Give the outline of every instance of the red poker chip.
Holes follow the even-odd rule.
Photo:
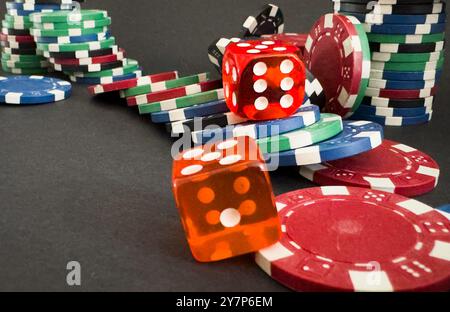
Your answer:
[[[319,185],[325,186],[342,185],[369,188],[410,197],[420,196],[434,190],[438,183],[440,172],[439,166],[436,161],[426,154],[414,148],[389,140],[384,140],[382,145],[371,151],[353,157],[321,164],[301,167],[300,172],[302,176]]]
[[[131,79],[104,84],[93,85],[88,87],[88,91],[93,95],[123,90],[139,86],[144,84],[155,83],[178,78],[178,71],[171,71],[157,74],[140,77]]]
[[[364,79],[366,75],[370,73],[370,68],[366,68],[370,63],[364,61],[364,53],[369,52],[361,48],[367,41],[368,39],[360,37],[355,23],[357,23],[354,18],[337,14],[326,14],[319,19],[314,25],[308,36],[304,51],[304,59],[306,66],[321,83],[323,87],[327,100],[325,111],[345,116],[359,106],[358,96],[362,87],[368,82]]]
[[[304,189],[281,195],[276,199],[282,226],[282,237],[278,243],[256,253],[256,263],[275,280],[292,289],[299,291],[380,291],[384,292],[429,291],[448,291],[450,287],[450,221],[438,211],[418,201],[395,194],[361,188],[331,186],[319,188]]]
[[[373,97],[378,97],[396,99],[410,99],[425,98],[436,95],[438,88],[436,85],[435,87],[431,88],[420,89],[414,90],[407,90],[385,89],[381,89],[369,87],[366,91],[366,96]]]
[[[125,51],[121,48],[118,53],[95,57],[84,58],[76,59],[60,59],[50,58],[50,62],[55,64],[64,65],[73,65],[78,66],[83,65],[100,64],[113,62],[123,60],[125,57]]]
[[[145,103],[150,103],[173,99],[189,95],[213,90],[222,88],[222,79],[218,80],[208,81],[187,86],[153,92],[148,94],[129,97],[127,98],[127,102],[128,106],[138,106],[138,99],[145,98]]]
[[[1,41],[14,42],[34,42],[34,38],[35,37],[26,35],[20,36],[8,35],[3,33],[0,33],[0,39]]]

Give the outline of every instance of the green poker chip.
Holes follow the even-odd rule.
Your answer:
[[[343,127],[342,118],[338,115],[326,113],[322,113],[321,118],[317,123],[302,129],[282,134],[282,135],[258,139],[257,142],[262,153],[276,153],[310,146],[329,139],[337,135],[343,131]]]
[[[47,74],[49,69],[45,68],[38,67],[34,68],[15,68],[9,67],[3,64],[3,61],[2,64],[2,70],[9,73],[21,75],[30,75]]]
[[[12,68],[22,69],[37,68],[45,68],[49,66],[49,62],[45,60],[43,61],[31,61],[25,62],[27,61],[21,61],[7,60],[1,59],[2,66]]]
[[[102,27],[98,28],[90,28],[86,29],[78,28],[63,29],[51,30],[44,30],[32,28],[30,31],[31,35],[35,36],[36,37],[50,37],[73,36],[78,36],[96,34],[100,33],[104,33],[108,31],[108,27]]]
[[[31,23],[17,23],[9,22],[5,20],[2,21],[2,27],[4,28],[11,29],[24,30],[29,29],[34,25]]]
[[[9,61],[28,62],[39,62],[45,60],[45,59],[43,56],[39,55],[24,55],[14,54],[2,53],[1,58],[2,60]]]
[[[378,62],[372,61],[372,69],[375,70],[387,71],[412,72],[423,72],[433,70],[438,70],[442,68],[444,64],[444,57],[441,57],[438,61],[426,62],[409,63],[389,62]]]
[[[189,107],[200,104],[213,101],[220,100],[224,99],[224,93],[223,89],[219,89],[196,94],[177,98],[172,100],[168,100],[159,102],[155,102],[150,104],[142,104],[138,105],[140,115],[141,114],[145,114],[171,110],[176,109]]]
[[[114,36],[109,38],[101,41],[97,41],[81,43],[56,44],[37,43],[37,49],[50,52],[73,52],[83,50],[96,50],[109,48],[115,44],[115,40]]]
[[[46,30],[66,30],[74,28],[86,29],[97,28],[103,27],[110,26],[112,21],[110,17],[105,18],[97,20],[90,20],[77,22],[63,23],[31,23],[35,29]]]
[[[108,16],[106,11],[98,10],[79,10],[81,11],[73,10],[72,11],[66,10],[60,10],[62,11],[46,12],[34,13],[30,15],[30,20],[34,23],[67,23],[67,24],[90,20],[99,20],[107,18]]]
[[[31,20],[30,20],[29,16],[19,16],[7,14],[4,16],[6,22],[18,24],[32,24]]]
[[[139,69],[139,65],[137,61],[132,59],[126,59],[123,66],[117,68],[95,72],[84,73],[80,72],[69,73],[65,72],[65,74],[76,77],[77,78],[97,78],[115,76],[130,74]]]
[[[441,59],[445,54],[445,50],[442,51],[429,53],[392,53],[372,52],[372,60],[380,62],[390,62],[409,63],[428,62],[437,61]]]
[[[393,35],[379,34],[367,33],[367,35],[369,42],[386,43],[410,44],[431,43],[445,40],[445,33],[430,34],[422,35]]]
[[[161,91],[175,88],[182,87],[206,81],[209,79],[209,73],[204,73],[202,74],[194,75],[162,82],[160,83],[154,83],[150,84],[142,85],[125,90],[121,93],[121,97],[136,97],[137,102],[143,102],[140,100],[144,100],[144,104],[148,104],[148,101],[145,101],[146,97],[146,94],[158,91]],[[143,95],[140,97],[138,96]]]

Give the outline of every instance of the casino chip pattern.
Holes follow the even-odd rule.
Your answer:
[[[369,83],[361,108],[355,112],[352,118],[370,120],[386,126],[406,126],[426,123],[432,119],[434,97],[438,89],[444,61],[445,51],[446,3],[439,0],[383,0],[370,2],[365,0],[333,0],[335,13],[356,17],[363,25],[368,37],[371,53],[371,69]],[[420,102],[426,98],[426,110],[417,109]],[[379,105],[390,109],[378,110]],[[374,4],[370,8],[366,5],[370,3]]]

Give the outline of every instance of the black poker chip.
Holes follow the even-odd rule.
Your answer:
[[[118,50],[118,46],[114,46],[114,47],[103,49],[87,51],[83,51],[83,55],[82,58],[84,58],[102,56],[113,54],[117,54]],[[69,59],[80,58],[79,56],[80,52],[78,51],[74,51],[76,52],[50,52],[46,55],[44,55],[44,56],[57,59]]]
[[[98,64],[82,65],[70,65],[52,64],[55,69],[55,70],[67,72],[97,72],[105,70],[108,70],[116,68],[121,67],[125,64],[123,60],[119,60],[119,61]]]
[[[374,12],[374,7],[371,3],[375,3],[375,14],[395,14],[397,15],[408,14],[412,15],[417,14],[431,14],[440,13],[445,11],[445,3],[424,3],[411,5],[407,4],[381,5],[383,6],[377,5],[375,1],[367,3],[346,3],[339,1],[334,1],[334,10],[337,11],[352,13],[359,13],[366,14]]]
[[[4,41],[0,41],[0,45],[3,47],[19,49],[36,49],[36,43],[34,42],[16,42]]]
[[[408,99],[392,99],[388,98],[370,97],[364,97],[361,104],[364,105],[375,106],[380,107],[403,108],[415,108],[422,107],[433,104],[433,98],[431,97],[426,98]]]
[[[306,70],[305,93],[305,97],[309,98],[311,104],[313,104],[317,106],[321,109],[325,108],[326,100],[326,96],[323,88],[322,85],[318,79],[307,69]]]
[[[231,42],[238,42],[241,40],[238,38],[234,38],[230,39],[224,38],[218,38],[212,42],[208,48],[208,56],[210,61],[219,72],[220,74],[222,71],[222,63],[226,48]]]
[[[441,41],[441,42],[424,43],[416,44],[387,44],[371,42],[370,44],[370,48],[372,52],[396,53],[430,53],[442,51],[445,47],[445,43]]]
[[[260,11],[256,14],[248,17],[243,24],[241,34],[241,38],[254,37],[252,36],[259,37],[265,35],[283,33],[284,29],[284,16],[282,11],[279,7],[272,4],[268,4],[263,6]]]
[[[37,52],[35,48],[16,48],[2,47],[1,51],[4,53],[10,54],[25,55],[36,55],[37,53]]]
[[[6,28],[2,28],[2,33],[7,35],[18,36],[29,36],[30,34],[30,30],[28,29],[16,29]]]

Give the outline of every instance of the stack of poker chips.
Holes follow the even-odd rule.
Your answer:
[[[433,102],[436,95],[444,61],[445,28],[446,22],[445,4],[438,0],[380,0],[376,1],[366,0],[334,0],[334,9],[336,13],[354,16],[363,23],[369,40],[371,52],[371,71],[369,85],[362,104],[352,118],[374,121],[383,125],[394,126],[402,126],[426,123],[431,119]]]
[[[73,4],[71,0],[16,0],[7,2],[6,3],[7,12],[2,23],[2,31],[0,35],[0,40],[2,48],[2,67],[3,71],[15,74],[43,74],[47,73],[48,62],[36,49],[36,43],[30,32],[32,25],[30,18],[31,13],[47,12],[51,12],[70,9]]]
[[[55,71],[63,72],[70,77],[71,81],[80,83],[91,84],[105,83],[124,80],[138,77],[142,74],[137,61],[125,58],[125,51],[119,48],[116,43],[116,39],[112,36],[109,30],[111,20],[106,11],[98,10],[71,10],[65,11],[32,14],[30,18],[32,25],[30,32],[34,37],[38,51],[44,56]]]

